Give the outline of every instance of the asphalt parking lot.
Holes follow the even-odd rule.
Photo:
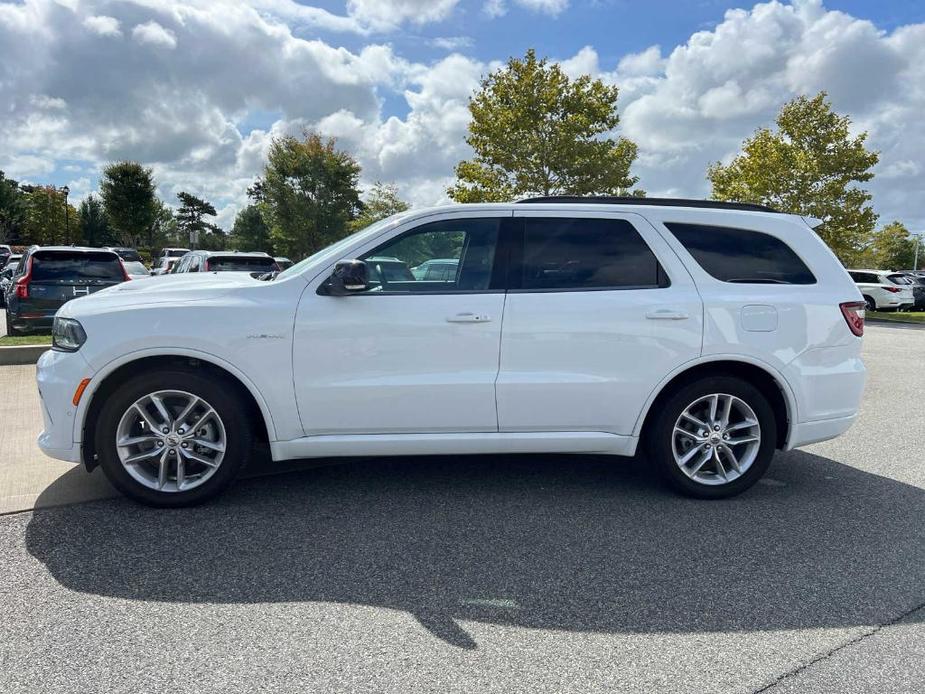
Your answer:
[[[766,480],[738,499],[720,502],[687,501],[661,489],[640,460],[553,456],[357,461],[247,479],[215,503],[189,511],[154,511],[117,498],[61,506],[78,490],[87,498],[109,495],[94,476],[73,468],[38,483],[34,510],[0,516],[0,692],[219,692],[241,691],[398,692],[916,692],[925,680],[925,416],[922,404],[925,330],[869,326],[865,349],[870,378],[860,422],[843,438],[778,456]],[[0,481],[17,465],[11,433],[0,440]],[[0,367],[25,369],[10,380],[27,383],[32,367]],[[55,465],[36,452],[28,466]],[[3,408],[2,437],[14,412]]]

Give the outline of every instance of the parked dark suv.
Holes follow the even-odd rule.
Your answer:
[[[55,313],[65,303],[71,299],[89,294],[125,281],[129,279],[119,256],[113,251],[89,248],[69,247],[33,247],[26,252],[21,260],[7,293],[6,330],[9,335],[38,331],[51,331]]]

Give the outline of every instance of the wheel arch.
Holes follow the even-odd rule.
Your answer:
[[[788,442],[793,423],[797,421],[797,412],[796,401],[792,390],[784,377],[771,366],[756,360],[751,360],[738,356],[718,355],[709,359],[685,364],[663,380],[650,396],[638,418],[634,434],[643,437],[660,406],[678,388],[705,377],[722,375],[739,377],[757,387],[768,400],[775,415],[777,431],[777,448],[784,449]]]
[[[120,384],[137,374],[149,369],[166,368],[179,366],[205,369],[212,372],[216,377],[223,378],[237,390],[256,425],[255,436],[256,440],[265,442],[275,440],[275,427],[267,404],[254,384],[231,365],[213,355],[187,350],[168,353],[158,353],[134,354],[112,362],[95,374],[91,382],[94,390],[86,392],[75,417],[75,424],[78,428],[81,458],[87,469],[91,470],[97,466],[95,434],[95,421],[108,395],[116,390]]]

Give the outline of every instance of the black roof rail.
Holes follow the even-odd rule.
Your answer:
[[[669,206],[768,212],[778,213],[778,211],[768,206],[752,203],[732,202],[697,199],[665,198],[618,196],[585,196],[563,195],[551,195],[527,198],[516,201],[517,204],[530,203],[556,203],[601,204],[655,206]]]

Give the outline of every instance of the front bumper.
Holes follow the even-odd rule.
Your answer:
[[[79,351],[71,353],[48,350],[39,359],[37,365],[37,383],[41,400],[44,428],[37,441],[39,447],[48,456],[77,464],[81,461],[80,444],[82,431],[79,423],[75,421],[77,409],[73,403],[74,393],[81,380],[93,376],[93,371]]]

